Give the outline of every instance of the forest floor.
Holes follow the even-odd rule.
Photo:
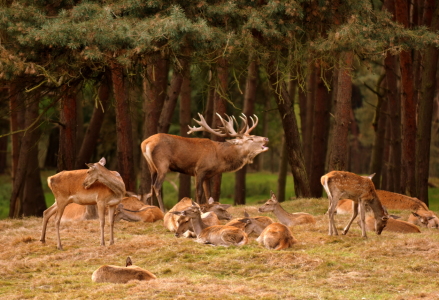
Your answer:
[[[383,231],[381,236],[369,231],[367,240],[361,237],[361,231],[355,222],[347,236],[328,236],[328,221],[325,212],[327,208],[327,199],[299,199],[285,202],[283,206],[289,212],[305,211],[314,215],[317,220],[316,225],[303,225],[292,228],[293,233],[298,242],[290,249],[278,251],[264,249],[256,243],[255,236],[251,236],[249,244],[241,247],[215,247],[196,243],[193,239],[177,238],[163,227],[162,220],[152,224],[121,222],[115,224],[115,245],[99,247],[99,226],[97,220],[88,221],[66,222],[61,225],[61,235],[64,251],[56,250],[56,239],[53,221],[49,222],[45,245],[39,241],[42,224],[42,218],[6,219],[0,221],[0,299],[246,299],[439,299],[439,283],[436,278],[439,271],[439,230],[422,228],[418,234],[402,234]],[[132,257],[133,263],[154,273],[158,279],[145,282],[131,281],[125,284],[93,283],[90,276],[100,265],[109,264],[123,266],[127,256]],[[245,208],[252,216],[257,215],[257,204],[229,208],[234,217],[242,217]],[[336,222],[339,229],[348,222],[349,215],[336,215]],[[408,212],[390,211],[404,219],[408,218]],[[106,225],[106,240],[108,244],[109,229]],[[272,214],[264,214],[275,218]]]

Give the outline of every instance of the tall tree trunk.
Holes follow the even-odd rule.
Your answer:
[[[316,91],[317,87],[317,69],[313,62],[310,62],[308,65],[309,71],[306,88],[307,92],[306,97],[306,120],[305,124],[303,124],[306,129],[306,135],[303,136],[303,149],[307,149],[304,152],[307,173],[311,174],[312,163],[313,145],[314,116],[315,112]]]
[[[188,126],[191,122],[191,77],[190,68],[187,61],[183,71],[181,88],[180,103],[180,135],[183,137],[188,137]],[[179,173],[179,185],[178,198],[181,199],[185,197],[191,197],[191,176],[185,174]]]
[[[283,137],[282,142],[282,147],[280,160],[279,173],[277,183],[277,191],[276,195],[279,202],[284,202],[286,199],[286,186],[288,167],[288,157],[287,148],[285,140]]]
[[[169,64],[167,60],[158,54],[153,54],[147,59],[146,73],[143,82],[143,94],[144,98],[143,103],[144,118],[143,129],[143,140],[157,133],[161,113],[166,95],[166,87]],[[151,191],[151,177],[149,169],[142,154],[141,164],[140,193],[144,202],[146,198],[145,196]],[[153,204],[153,198],[150,199],[150,204]]]
[[[309,198],[311,195],[309,182],[306,170],[302,146],[293,104],[289,95],[285,82],[279,80],[280,76],[279,72],[276,68],[274,61],[272,61],[268,66],[267,70],[271,87],[275,92],[275,96],[277,97],[278,107],[285,135],[285,139],[287,144],[288,160],[293,174],[295,186],[295,193],[297,197]]]
[[[323,79],[319,76],[317,76],[315,99],[315,112],[312,139],[312,149],[310,175],[310,185],[312,197],[321,197],[322,195],[323,188],[320,182],[320,178],[325,172],[325,167],[328,145],[330,109],[331,97],[331,93],[325,85]]]
[[[348,142],[348,135],[351,118],[351,101],[352,89],[351,70],[353,62],[353,52],[342,52],[340,58],[340,67],[338,77],[336,102],[335,105],[335,121],[332,135],[332,139],[330,149],[330,153],[329,170],[346,170],[347,166]]]
[[[213,124],[215,129],[216,128],[223,125],[220,120],[215,114],[217,113],[223,117],[226,113],[226,99],[223,97],[227,97],[228,81],[228,61],[224,58],[219,58],[217,66],[218,80],[218,84],[215,92],[214,99],[214,107]],[[222,173],[212,177],[211,184],[211,196],[215,201],[219,201],[220,197],[221,189]],[[212,134],[212,140],[222,142],[226,139]]]
[[[382,172],[381,189],[390,191],[390,174],[389,165],[390,159],[391,161],[390,155],[391,149],[390,151],[391,145],[390,141],[391,139],[391,122],[390,115],[388,114],[385,119],[386,119],[386,127],[384,141],[384,150],[382,164],[383,165]],[[387,98],[386,102],[387,104],[388,112],[390,111],[389,106],[389,102]]]
[[[105,113],[107,109],[108,104],[110,95],[110,79],[106,76],[101,80],[98,92],[98,101],[100,102],[95,103],[91,119],[87,128],[76,162],[76,169],[81,169],[86,168],[85,163],[90,163],[93,153],[95,150],[98,143],[99,135],[104,119]]]
[[[134,168],[133,146],[132,131],[132,127],[130,115],[129,101],[125,85],[124,67],[116,61],[111,61],[111,73],[114,97],[115,99],[116,123],[117,145],[118,170],[124,181],[127,191],[136,191]]]
[[[38,116],[38,110],[39,102],[29,94],[25,101],[26,105],[24,128],[28,129],[22,138],[19,153],[19,158],[14,179],[13,184],[10,202],[9,215],[10,218],[16,218],[22,216],[41,216],[46,207],[38,166],[38,155],[39,123],[32,124]]]
[[[158,132],[163,133],[168,133],[170,126],[173,113],[174,113],[177,102],[178,97],[180,94],[182,88],[183,76],[183,72],[187,73],[186,69],[188,68],[188,63],[185,59],[180,59],[178,63],[179,64],[175,63],[174,70],[169,89],[165,98],[158,125]],[[189,81],[190,84],[190,78]],[[190,94],[189,97],[190,100]]]
[[[253,60],[249,64],[248,69],[248,73],[246,83],[246,88],[244,98],[244,105],[243,112],[246,116],[250,116],[254,114],[254,108],[256,97],[258,70],[257,62]],[[246,182],[247,164],[242,169],[237,171],[235,174],[235,181],[234,204],[237,205],[246,205]]]
[[[24,106],[20,107],[20,103],[24,103],[23,99],[20,99],[20,95],[19,88],[16,82],[12,82],[10,85],[9,94],[11,115],[10,120],[10,126],[11,132],[14,132],[24,128],[25,112]],[[19,156],[23,134],[21,131],[20,133],[16,133],[11,136],[12,160],[11,167],[12,171],[11,173],[12,181],[14,181],[16,172],[18,165],[19,160]]]
[[[421,93],[418,112],[419,112],[418,123],[416,155],[417,194],[420,200],[429,205],[428,192],[429,165],[430,163],[430,152],[432,117],[434,99],[436,88],[436,81],[439,50],[434,46],[429,46],[425,51],[423,57],[423,64],[424,68],[422,72]],[[432,17],[431,26],[432,31],[439,31],[439,5],[436,1],[436,6]],[[425,22],[429,22],[428,18]]]
[[[372,125],[373,125],[375,133],[374,145],[373,146],[372,156],[369,173],[376,173],[372,180],[374,184],[377,189],[381,189],[381,181],[383,172],[383,156],[384,152],[386,128],[387,120],[387,101],[383,96],[382,91],[385,91],[380,87],[383,83],[384,76],[381,76],[378,82],[377,87],[377,95],[378,99],[375,112],[375,117]]]
[[[402,96],[401,104],[402,112],[402,159],[401,163],[402,167],[401,172],[401,190],[406,194],[410,196],[416,196],[415,166],[416,164],[415,158],[416,152],[416,104],[414,101],[413,67],[411,53],[408,51],[401,51],[400,56],[401,82]],[[405,28],[409,28],[409,13],[406,0],[395,0],[395,11],[396,19],[399,23],[403,24]]]
[[[77,91],[75,87],[70,87],[66,85],[63,89],[61,98],[60,117],[60,139],[58,155],[58,163],[57,172],[65,170],[73,170],[75,166],[76,154],[76,142],[77,120],[77,108],[76,95]]]

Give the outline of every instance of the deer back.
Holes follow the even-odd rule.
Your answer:
[[[401,233],[420,233],[420,232],[419,228],[415,225],[405,221],[391,218],[389,218],[386,227],[382,230],[385,231]],[[366,230],[369,231],[375,231],[375,218],[372,216],[367,216],[366,219]]]
[[[151,223],[160,220],[164,219],[164,214],[158,207],[154,206],[146,205],[136,197],[132,196],[123,198],[121,202],[123,209],[117,208],[115,214],[115,221],[118,221],[122,219],[133,222],[139,221],[143,222],[147,222]],[[140,212],[131,212],[124,209],[139,211]]]
[[[414,198],[404,195],[387,191],[381,190],[377,190],[376,192],[381,202],[387,209],[408,210],[414,211],[421,210],[429,210],[425,203],[416,198]]]
[[[298,241],[293,237],[291,230],[286,226],[280,223],[276,222],[269,225],[265,228],[257,239],[258,243],[269,249],[280,250],[285,249],[290,247]]]
[[[240,229],[232,226],[220,225],[214,225],[216,226],[211,226],[204,229],[202,231],[198,237],[198,241],[202,243],[206,243],[215,245],[228,246],[234,245],[235,246],[240,246],[244,245],[248,243],[248,237],[246,233]]]
[[[92,281],[98,283],[106,282],[115,283],[126,283],[132,280],[146,281],[158,278],[154,274],[144,269],[137,266],[132,265],[127,267],[122,267],[110,265],[103,265],[93,272],[92,277]]]

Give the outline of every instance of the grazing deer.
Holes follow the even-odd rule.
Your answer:
[[[362,236],[367,239],[365,223],[365,209],[366,205],[371,209],[374,215],[376,223],[375,228],[378,235],[380,234],[386,225],[389,218],[387,213],[384,209],[376,193],[374,185],[371,179],[371,176],[367,177],[360,176],[353,173],[341,171],[333,171],[321,177],[321,182],[328,196],[329,202],[329,235],[338,235],[338,233],[334,221],[334,214],[337,204],[340,199],[351,199],[354,201],[353,208],[353,213],[349,222],[343,231],[344,236],[348,231],[351,224],[358,214],[358,208],[360,208],[360,216],[361,220]]]
[[[245,232],[249,235],[253,233],[253,232],[258,235],[260,235],[263,230],[269,225],[273,222],[271,218],[264,216],[262,216],[250,217],[248,213],[245,210],[244,214],[244,218],[241,218],[235,219],[225,224],[224,225],[237,227]]]
[[[417,226],[411,223],[401,220],[394,219],[389,217],[386,227],[382,230],[385,231],[401,233],[419,233],[421,232]],[[367,216],[366,219],[366,230],[369,231],[373,231],[376,229],[375,226],[375,218],[372,216]],[[359,226],[361,226],[360,222],[358,220]]]
[[[200,207],[197,203],[192,202],[192,206],[182,211],[175,211],[171,213],[190,218],[192,222],[192,225],[197,236],[197,242],[207,244],[226,246],[234,245],[235,246],[240,246],[244,245],[248,243],[248,237],[246,233],[240,229],[232,226],[220,225],[208,226],[204,224],[201,218],[202,213]]]
[[[164,219],[164,225],[168,230],[172,232],[176,232],[179,225],[181,223],[185,220],[189,221],[190,218],[179,216],[172,213],[172,212],[177,211],[182,211],[188,207],[192,206],[192,198],[185,197],[178,202],[172,209],[165,214]],[[226,210],[232,205],[226,204],[222,204],[213,200],[213,198],[209,198],[208,203],[202,204],[200,206],[201,211],[204,213],[209,212],[214,212],[218,219],[223,220],[230,220],[233,216]]]
[[[105,210],[108,205],[110,229],[110,245],[114,243],[113,229],[114,225],[114,212],[116,207],[120,202],[125,192],[125,185],[120,175],[115,174],[104,167],[106,161],[103,157],[98,163],[88,164],[89,170],[83,170],[63,171],[48,178],[48,185],[55,197],[55,203],[43,212],[43,227],[40,241],[45,243],[45,236],[47,223],[51,216],[55,214],[55,223],[57,238],[57,249],[62,250],[59,228],[61,218],[65,208],[70,203],[74,203],[84,205],[89,205],[96,204],[99,216],[101,232],[101,246],[105,245],[104,237],[105,215]]]
[[[117,207],[115,213],[115,222],[120,221],[121,219],[132,222],[136,222],[138,221],[151,223],[163,219],[164,215],[162,211],[156,206],[146,205],[136,197],[125,197]]]
[[[149,271],[134,265],[132,265],[131,257],[128,257],[126,261],[126,267],[122,267],[111,265],[103,265],[93,272],[92,277],[92,281],[98,283],[106,282],[115,283],[126,283],[132,280],[146,281],[149,280],[156,279],[157,277]]]
[[[278,201],[272,190],[271,193],[271,197],[264,205],[259,208],[259,212],[273,212],[276,216],[278,218],[279,222],[287,226],[293,226],[303,224],[315,224],[316,222],[315,218],[311,215],[307,213],[302,212],[294,213],[289,213],[285,211]]]
[[[262,245],[268,249],[280,250],[285,249],[290,247],[298,241],[293,237],[291,230],[283,224],[275,222],[266,227],[259,236],[256,240],[260,245]]]
[[[196,199],[200,204],[204,188],[206,200],[210,198],[210,183],[209,179],[216,175],[226,172],[234,172],[240,169],[245,165],[252,162],[257,155],[269,149],[265,146],[269,138],[251,135],[249,133],[255,128],[259,119],[255,116],[255,121],[250,117],[253,123],[249,129],[247,117],[243,114],[241,118],[244,123],[243,128],[237,133],[232,126],[236,119],[228,116],[227,122],[218,114],[223,126],[216,129],[209,127],[202,115],[198,113],[200,121],[194,119],[201,127],[190,127],[188,134],[199,131],[205,131],[217,136],[233,139],[222,142],[216,142],[209,139],[199,138],[189,138],[160,133],[152,136],[142,142],[141,150],[147,162],[151,175],[152,187],[147,199],[155,193],[162,211],[165,211],[161,195],[161,188],[167,171],[175,171],[195,177],[196,189]]]

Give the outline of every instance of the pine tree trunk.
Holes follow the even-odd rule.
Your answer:
[[[279,173],[277,183],[277,191],[276,195],[279,202],[284,202],[286,199],[286,195],[285,197],[286,191],[287,174],[288,170],[288,157],[287,148],[285,140],[283,137],[282,142],[282,148],[280,160]]]
[[[436,88],[436,82],[438,58],[438,49],[434,46],[429,46],[425,51],[423,57],[423,64],[424,68],[422,73],[421,92],[418,111],[418,125],[416,153],[417,194],[420,200],[429,205],[428,192],[428,184],[429,172],[432,117],[434,99]],[[436,3],[431,23],[431,28],[434,32],[439,30],[439,4]],[[425,22],[429,22],[428,18]]]
[[[191,79],[190,68],[187,62],[183,70],[182,79],[180,101],[180,135],[183,137],[188,137],[188,127],[191,123]],[[181,199],[185,197],[191,197],[191,176],[184,174],[179,173],[179,185],[178,198]]]
[[[161,113],[166,95],[166,88],[169,64],[167,60],[160,56],[160,54],[153,54],[148,59],[146,67],[146,75],[143,81],[143,94],[144,98],[143,103],[144,118],[143,127],[143,140],[157,133]],[[141,164],[140,193],[144,202],[147,195],[151,190],[151,177],[149,169],[142,154]],[[150,199],[150,204],[153,204],[153,198]]]
[[[108,104],[110,95],[110,78],[103,78],[100,83],[98,94],[99,103],[96,104],[93,110],[92,116],[85,134],[76,162],[76,169],[82,169],[87,168],[85,164],[91,162],[92,155],[98,143],[99,135],[104,119],[105,113],[107,109]]]
[[[401,84],[402,94],[401,106],[402,110],[402,161],[400,189],[406,194],[415,198],[416,194],[415,169],[416,141],[416,104],[414,101],[413,65],[411,53],[407,51],[401,51],[400,56]],[[405,28],[409,28],[409,12],[406,1],[402,0],[395,0],[395,10],[396,20],[404,25]]]
[[[19,88],[15,82],[11,82],[9,90],[10,108],[11,113],[10,122],[10,126],[11,132],[14,132],[24,128],[25,110],[22,105],[20,108],[20,103],[24,103],[20,96]],[[12,181],[14,181],[17,168],[19,160],[19,154],[21,146],[21,142],[23,134],[21,131],[20,133],[16,133],[11,136],[11,148],[12,152],[11,173]]]
[[[116,61],[111,61],[111,73],[114,97],[115,99],[116,123],[117,147],[118,173],[119,172],[124,181],[127,191],[136,191],[134,168],[132,129],[129,105],[129,101],[125,85],[124,71],[124,67]]]
[[[307,84],[306,91],[307,89],[306,98],[306,120],[305,124],[303,124],[306,129],[306,133],[303,137],[303,149],[307,149],[304,152],[304,156],[305,160],[307,173],[311,174],[312,163],[313,145],[314,116],[315,112],[315,107],[317,83],[316,67],[312,61],[309,65],[309,72],[307,80]]]
[[[285,82],[279,80],[280,75],[274,64],[273,60],[269,65],[267,70],[269,77],[270,84],[275,93],[275,97],[277,97],[278,108],[282,122],[285,135],[285,139],[287,144],[288,160],[293,174],[295,186],[295,191],[296,197],[308,198],[311,196],[310,187],[306,170],[302,146],[293,104],[289,96]]]
[[[385,91],[381,87],[384,77],[382,76],[378,82],[377,88],[377,94],[378,100],[375,112],[375,118],[372,125],[374,126],[375,136],[369,174],[376,173],[372,180],[374,184],[377,189],[381,189],[381,182],[383,171],[383,156],[384,152],[386,128],[387,120],[387,102],[381,93],[381,91]]]
[[[256,61],[252,60],[249,64],[248,69],[248,73],[246,82],[246,86],[244,98],[244,104],[243,113],[249,117],[254,114],[254,106],[256,98],[256,94],[258,71],[258,67]],[[247,166],[245,165],[242,169],[237,171],[235,174],[235,180],[234,203],[236,205],[246,205],[246,182]]]
[[[216,128],[223,125],[220,120],[216,115],[216,113],[224,117],[226,113],[226,99],[222,98],[227,94],[228,84],[228,61],[224,58],[220,58],[217,65],[218,81],[218,85],[215,92],[214,99],[214,103],[213,128]],[[222,174],[214,176],[211,180],[211,196],[215,201],[219,201],[221,192],[221,188]],[[226,139],[212,134],[212,140],[222,142]]]
[[[322,195],[323,188],[320,182],[320,178],[325,172],[325,166],[328,146],[329,126],[331,95],[324,83],[322,78],[318,75],[317,79],[315,99],[315,111],[312,141],[312,149],[310,175],[310,181],[311,195],[314,197],[321,197]],[[330,78],[326,79],[330,81]]]
[[[352,90],[351,69],[353,61],[353,52],[343,52],[340,56],[340,67],[338,77],[336,101],[335,102],[335,120],[330,148],[330,153],[329,170],[347,170],[348,140],[348,135],[351,118],[351,100]]]
[[[72,170],[75,168],[76,152],[76,142],[77,120],[76,88],[65,86],[63,89],[63,93],[61,101],[60,114],[60,140],[58,154],[57,172],[65,170]]]
[[[382,167],[382,172],[381,189],[390,191],[390,174],[389,167],[390,155],[391,149],[390,151],[391,145],[390,141],[391,139],[391,122],[390,115],[388,114],[385,119],[386,119],[386,127],[384,141],[384,150],[382,162],[383,168]],[[390,111],[389,106],[389,102],[387,99],[386,104],[387,102],[388,111]]]

